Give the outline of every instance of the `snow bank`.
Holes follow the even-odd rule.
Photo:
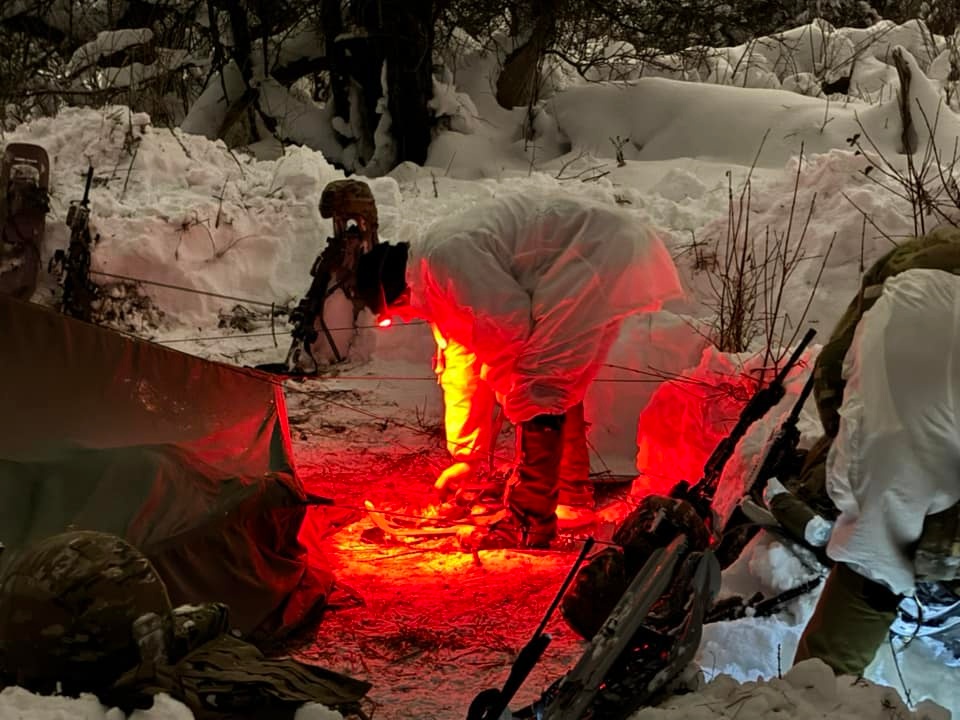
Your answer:
[[[694,83],[658,78],[644,78],[632,83],[602,83],[578,86],[557,94],[547,104],[560,130],[574,148],[610,158],[614,150],[611,138],[629,139],[622,152],[625,160],[662,160],[680,157],[693,157],[750,166],[755,157],[760,167],[780,167],[800,152],[801,144],[809,155],[849,146],[848,139],[866,130],[881,153],[892,158],[900,152],[901,119],[895,99],[873,107],[858,103],[838,103],[777,89],[755,89]],[[924,76],[914,57],[903,51],[913,73],[909,102],[911,108],[921,107],[928,118],[936,118],[940,101],[939,90]],[[949,112],[942,113],[936,141],[945,158],[950,156],[954,141],[960,134],[960,119]],[[710,122],[704,123],[705,112]]]
[[[922,702],[914,709],[909,709],[893,689],[876,686],[847,676],[836,678],[828,666],[818,660],[808,660],[790,669],[783,677],[740,684],[729,676],[721,675],[709,683],[699,692],[672,698],[659,707],[643,709],[632,716],[632,720],[696,720],[718,718],[736,718],[740,720],[765,719],[772,716],[801,719],[829,717],[835,720],[851,720],[855,718],[892,718],[924,720],[949,720],[951,713],[930,702]]]
[[[637,469],[639,476],[634,480],[631,495],[639,498],[651,493],[667,494],[680,479],[693,483],[702,477],[705,463],[717,446],[735,425],[743,408],[759,387],[758,379],[772,379],[772,360],[764,354],[743,353],[738,355],[720,353],[712,346],[705,346],[697,366],[667,378],[659,385],[640,415],[637,436]],[[792,404],[799,392],[797,376],[806,374],[805,365],[800,365],[788,379],[785,404]]]
[[[67,718],[74,720],[127,720],[127,716],[117,708],[105,708],[94,695],[83,695],[78,698],[36,695],[22,688],[16,687],[9,687],[0,691],[0,717],[5,719],[22,718],[32,720],[63,720]],[[192,720],[194,716],[185,705],[165,694],[156,695],[151,709],[137,710],[129,715],[129,720]],[[326,720],[323,716],[304,717],[300,720]],[[331,720],[341,717],[338,712]]]
[[[48,220],[49,236],[53,243],[66,243],[66,231],[56,232],[57,220],[65,218],[69,201],[79,199],[87,164],[94,165],[95,177],[91,198],[91,226],[100,237],[93,253],[93,270],[237,297],[232,301],[149,285],[145,290],[177,325],[196,326],[211,322],[218,309],[240,303],[262,311],[274,303],[283,305],[305,292],[309,284],[309,269],[332,230],[330,222],[319,217],[319,196],[327,182],[344,177],[317,152],[297,146],[275,161],[260,161],[229,151],[222,142],[151,126],[148,117],[115,107],[102,110],[67,109],[57,119],[40,119],[18,129],[9,139],[37,143],[46,148],[55,167],[52,216]],[[395,182],[387,177],[369,181],[383,216],[389,219],[399,200]],[[45,255],[51,254],[55,246],[45,247]]]
[[[748,685],[753,681],[778,678],[791,665],[800,636],[815,606],[823,584],[812,592],[788,602],[774,616],[713,623],[704,626],[702,641],[696,659],[708,680],[724,674]],[[951,712],[960,711],[960,687],[953,681],[956,663],[936,641],[923,642],[924,638],[918,638],[904,647],[898,641],[896,661],[890,644],[882,645],[873,662],[867,667],[862,684],[876,683],[915,702],[930,699]],[[781,541],[762,534],[754,538],[741,555],[723,574],[720,597],[735,596],[746,597],[759,591],[768,597],[796,587],[822,574],[823,570],[811,555],[787,548]],[[900,717],[896,715],[881,715],[865,704],[861,717],[875,718]],[[837,683],[852,682],[854,678],[840,678]]]
[[[621,332],[597,378],[588,390],[584,402],[585,414],[589,427],[588,437],[591,447],[591,469],[595,472],[610,471],[613,475],[628,476],[635,474],[636,441],[635,430],[641,414],[664,377],[679,373],[695,363],[706,342],[704,338],[691,330],[687,320],[670,311],[629,318],[624,324]]]
[[[9,687],[0,691],[0,718],[11,720],[18,718],[25,720],[139,720],[193,720],[194,716],[187,706],[165,694],[156,695],[152,706],[145,710],[136,710],[128,716],[117,708],[105,708],[94,695],[83,695],[78,698],[36,695],[20,687]],[[308,703],[301,706],[294,715],[294,720],[343,720],[342,714],[317,703]]]

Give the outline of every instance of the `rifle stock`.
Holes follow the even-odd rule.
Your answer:
[[[753,492],[757,486],[775,475],[777,468],[781,467],[787,458],[788,454],[796,448],[800,438],[798,427],[799,416],[813,388],[814,376],[812,372],[808,377],[801,391],[788,416],[781,426],[772,435],[759,457],[744,486],[745,494]]]

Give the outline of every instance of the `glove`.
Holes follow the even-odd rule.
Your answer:
[[[814,547],[822,547],[826,546],[830,538],[834,524],[819,515],[817,515],[810,519],[804,529],[804,538],[808,544]]]
[[[768,508],[769,508],[773,499],[777,496],[789,492],[785,486],[775,477],[771,477],[768,481],[763,493],[763,499]]]
[[[459,488],[465,484],[473,483],[476,479],[476,469],[473,464],[462,461],[453,464],[448,467],[440,474],[435,482],[434,487],[442,502],[454,495]]]

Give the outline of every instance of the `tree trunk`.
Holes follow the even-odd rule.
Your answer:
[[[898,105],[902,122],[901,137],[901,145],[899,152],[906,155],[911,155],[917,151],[918,143],[918,136],[913,120],[910,98],[911,70],[900,49],[895,49],[892,54],[892,59],[900,81],[900,88],[898,96]]]
[[[335,116],[341,117],[349,123],[349,97],[350,71],[343,43],[337,42],[337,38],[343,31],[344,23],[341,11],[341,0],[322,0],[321,9],[321,20],[329,66],[331,101]]]
[[[433,94],[432,55],[434,36],[434,0],[369,0],[355,4],[355,17],[368,34],[365,50],[371,57],[363,61],[373,69],[373,61],[377,61],[375,83],[371,73],[363,84],[368,109],[375,108],[383,94],[380,78],[382,63],[386,63],[387,108],[391,119],[390,133],[396,145],[395,163],[410,161],[420,164],[425,162],[431,137],[432,114],[428,106]]]
[[[419,164],[425,163],[430,142],[433,117],[428,105],[433,96],[433,69],[432,56],[434,37],[433,0],[391,0],[383,4],[390,14],[394,33],[387,45],[387,71],[388,105],[392,121],[391,132],[397,146],[397,162],[409,161]]]
[[[555,40],[558,18],[562,10],[564,0],[531,0],[531,33],[527,41],[508,55],[497,81],[496,99],[502,107],[509,108],[526,105],[539,98],[542,62],[544,56]]]

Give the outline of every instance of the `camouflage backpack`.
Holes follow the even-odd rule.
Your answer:
[[[119,537],[99,532],[74,531],[45,538],[11,560],[0,582],[0,677],[37,692],[51,692],[59,686],[64,693],[97,692],[112,685],[119,677],[142,662],[142,647],[153,648],[157,654],[170,645],[173,637],[172,608],[165,586],[145,556]]]
[[[156,694],[162,691],[185,703],[199,720],[224,720],[242,717],[293,718],[301,703],[317,702],[346,712],[356,708],[371,684],[322,668],[301,664],[290,658],[265,658],[259,649],[229,632],[229,610],[220,602],[171,608],[165,586],[146,557],[119,536],[80,530],[45,538],[13,559],[0,581],[0,686],[16,684],[38,693],[95,694],[106,705],[128,711],[150,707]]]
[[[836,437],[839,427],[839,413],[845,385],[842,375],[844,359],[853,341],[857,325],[865,312],[880,298],[885,280],[909,269],[937,269],[960,275],[960,228],[940,228],[925,236],[914,238],[903,243],[878,260],[864,275],[860,289],[837,324],[816,360],[814,372],[815,377],[814,394],[820,418],[827,436]]]
[[[925,519],[921,536],[917,544],[914,555],[915,574],[920,581],[954,581],[960,579],[960,502],[939,513],[928,515]]]
[[[651,494],[639,501],[639,505],[618,525],[612,539],[616,546],[607,548],[593,556],[587,564],[578,572],[570,589],[561,602],[561,613],[571,628],[588,640],[600,629],[633,579],[639,572],[654,550],[668,546],[673,539],[682,534],[687,536],[688,544],[681,562],[681,567],[689,556],[707,549],[711,543],[711,536],[702,519],[687,501]],[[663,602],[664,607],[672,608],[675,604],[668,593]],[[660,611],[655,607],[651,614],[655,615]],[[680,583],[675,588],[686,587]]]

